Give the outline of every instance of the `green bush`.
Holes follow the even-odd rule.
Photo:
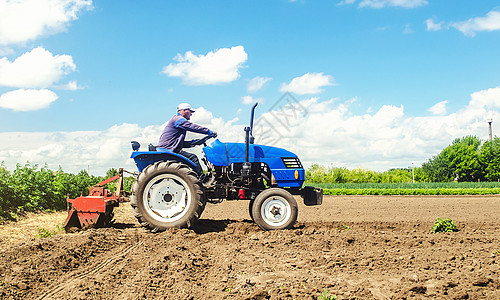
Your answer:
[[[69,197],[73,199],[81,195],[88,195],[89,187],[94,185],[104,180],[105,178],[98,176],[89,175],[84,169],[77,174],[65,173],[60,169],[56,171],[50,170],[45,166],[40,168],[36,165],[30,165],[29,163],[23,166],[17,165],[15,170],[9,172],[2,163],[0,166],[0,221],[5,220],[16,220],[17,214],[27,211],[62,210],[67,207],[66,198]],[[133,177],[126,177],[124,181],[124,189],[129,192],[134,179]],[[112,169],[108,173],[116,172],[116,170]]]
[[[445,219],[438,218],[434,224],[432,230],[433,233],[444,232],[454,232],[458,231],[455,224],[452,220],[448,218],[443,218]]]
[[[55,235],[60,234],[63,232],[64,232],[64,227],[63,229],[62,225],[57,225],[54,230],[49,230],[45,228],[37,228],[38,234],[37,232],[37,237],[40,238],[46,238],[51,237]]]
[[[383,183],[406,182],[412,182],[412,174],[411,169],[393,169],[383,172],[377,172],[366,169],[360,168],[349,170],[345,168],[333,167],[327,168],[318,164],[314,164],[306,170],[306,182],[311,183],[355,183]]]
[[[322,294],[316,299],[321,300],[337,300],[337,296],[336,295],[332,295],[330,296],[329,297],[327,289],[325,287],[323,294]]]

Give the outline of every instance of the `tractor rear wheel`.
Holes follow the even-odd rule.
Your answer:
[[[249,202],[249,214],[251,218],[251,220],[255,222],[253,215],[252,209],[255,201],[255,199],[251,200]]]
[[[298,214],[298,209],[297,204],[293,196],[286,190],[278,188],[270,188],[260,193],[253,202],[251,210],[251,215],[259,227],[265,230],[278,230],[291,228],[296,222]]]
[[[132,187],[131,204],[134,210],[134,214],[141,225],[146,227],[155,232],[164,230],[168,228],[189,228],[198,220],[205,207],[205,201],[203,196],[203,188],[194,171],[186,165],[175,161],[169,161],[165,162],[158,162],[145,168],[138,176]]]

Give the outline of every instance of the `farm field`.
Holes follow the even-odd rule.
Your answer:
[[[328,295],[337,295],[339,299],[403,299],[407,298],[484,299],[500,299],[500,196],[496,195],[472,196],[326,196],[322,206],[306,207],[299,202],[299,220],[292,230],[264,232],[251,222],[246,201],[225,202],[218,205],[208,205],[194,230],[176,229],[154,234],[140,227],[127,203],[116,210],[115,223],[111,228],[94,229],[40,239],[35,237],[38,228],[53,229],[64,221],[66,213],[30,215],[21,221],[0,226],[0,299],[139,299],[316,299],[327,289]],[[460,232],[432,234],[431,229],[437,217],[453,219]]]
[[[323,188],[325,195],[489,195],[500,194],[500,182],[449,182],[427,183],[419,182],[421,183],[332,183],[310,183],[310,185]]]

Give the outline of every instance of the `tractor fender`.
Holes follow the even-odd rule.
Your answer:
[[[174,161],[186,164],[194,170],[196,170],[196,165],[192,161],[181,155],[172,151],[164,149],[158,148],[157,147],[157,151],[146,151],[142,152],[136,151],[132,152],[131,158],[134,159],[138,169],[141,172],[148,166],[160,161]]]

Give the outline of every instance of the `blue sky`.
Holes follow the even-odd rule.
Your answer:
[[[135,139],[143,143],[155,143],[165,123],[173,114],[178,102],[187,102],[200,109],[192,119],[219,132],[221,141],[240,141],[243,136],[242,126],[248,122],[250,103],[258,101],[257,117],[261,118],[260,141],[292,150],[308,165],[315,163],[353,168],[361,167],[379,170],[420,164],[445,147],[456,137],[475,135],[485,139],[488,135],[487,119],[493,118],[493,129],[500,113],[500,4],[496,1],[372,0],[316,1],[172,1],[0,0],[0,145],[0,159],[9,168],[27,161],[74,172],[86,167],[99,174],[111,167],[134,168],[129,158],[129,141]],[[292,118],[283,123],[278,112],[287,112]],[[285,98],[286,108],[274,104]]]

